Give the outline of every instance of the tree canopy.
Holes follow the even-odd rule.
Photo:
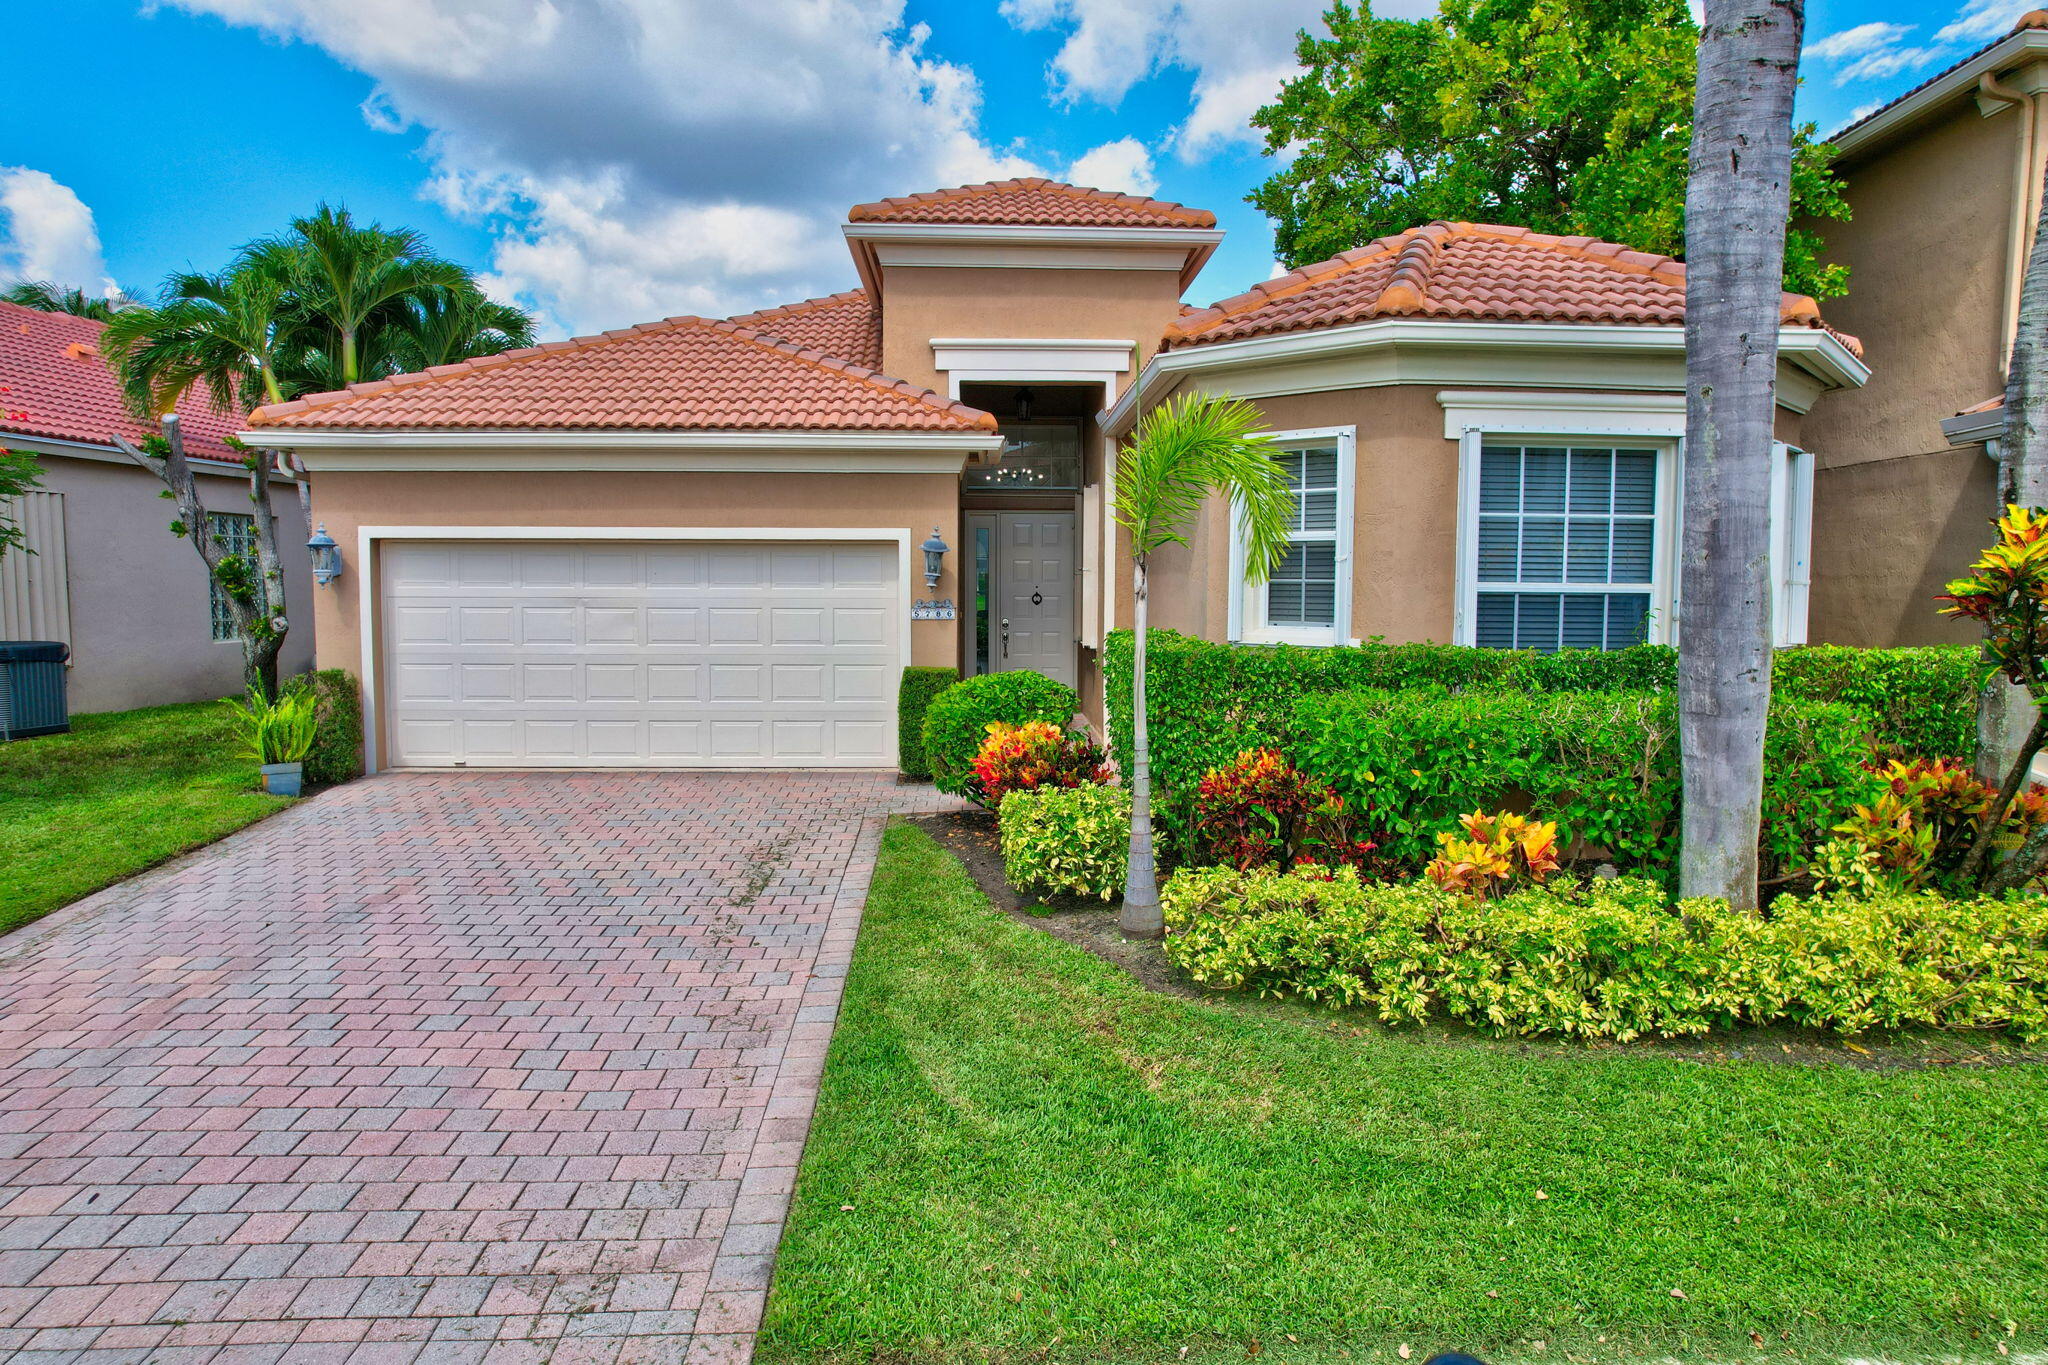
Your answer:
[[[252,406],[529,345],[533,339],[533,320],[519,308],[488,299],[465,268],[432,254],[419,233],[356,222],[346,210],[322,205],[313,214],[294,220],[285,232],[249,244],[220,273],[180,272],[169,277],[155,302],[122,308],[109,318],[101,349],[120,380],[128,403],[140,416],[153,417],[194,386],[203,390],[217,407]]]
[[[45,312],[62,313],[105,322],[128,303],[125,293],[117,290],[107,295],[89,295],[81,287],[60,285],[52,281],[22,279],[0,288],[0,300]]]
[[[1436,219],[1499,222],[1551,233],[1587,235],[1681,257],[1698,31],[1685,0],[1446,0],[1437,16],[1419,20],[1379,19],[1366,4],[1337,0],[1324,16],[1326,34],[1301,33],[1296,51],[1304,71],[1253,117],[1270,155],[1292,158],[1248,197],[1275,222],[1277,253],[1289,267],[1301,266]],[[1828,165],[1831,149],[1813,142],[1810,124],[1795,134],[1791,217],[1845,218],[1848,210]],[[1820,263],[1818,234],[1795,226],[1787,239],[1785,287],[1821,298],[1845,292],[1847,268]]]

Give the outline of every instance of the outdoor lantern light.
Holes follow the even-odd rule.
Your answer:
[[[931,536],[918,547],[923,551],[928,589],[937,587],[941,574],[943,558],[950,548],[941,537],[939,528],[935,526]]]
[[[317,585],[326,586],[342,572],[342,558],[338,545],[327,533],[322,522],[307,543],[312,563],[312,573]]]

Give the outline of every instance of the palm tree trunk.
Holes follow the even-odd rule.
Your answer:
[[[1146,678],[1148,646],[1148,569],[1146,556],[1137,556],[1134,567],[1134,635],[1132,699],[1133,752],[1131,824],[1123,906],[1118,920],[1121,931],[1134,937],[1159,938],[1164,934],[1163,916],[1158,893],[1150,814],[1150,784]]]
[[[1784,241],[1789,204],[1791,116],[1803,19],[1803,0],[1708,0],[1702,32],[1686,212],[1688,383],[1678,689],[1684,793],[1680,894],[1724,898],[1741,909],[1756,908],[1764,735],[1770,692],[1769,500]]]

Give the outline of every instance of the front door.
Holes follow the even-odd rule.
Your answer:
[[[1076,685],[1075,579],[1075,518],[1072,512],[1017,511],[974,514],[973,521],[989,535],[990,548],[985,620],[974,623],[977,638],[986,629],[988,671],[1035,670],[1070,686]]]

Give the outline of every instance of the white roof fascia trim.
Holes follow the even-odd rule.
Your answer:
[[[1960,93],[1975,90],[1979,76],[1987,72],[1998,72],[2030,55],[2048,57],[2048,31],[2030,29],[2015,33],[1923,88],[1908,95],[1880,113],[1829,140],[1840,155],[1848,155],[1882,139]]]
[[[853,452],[955,452],[1001,448],[1001,433],[986,431],[954,432],[711,431],[470,430],[452,431],[269,428],[239,433],[248,444],[269,448],[311,450],[326,448],[439,449],[626,449],[722,450],[772,452],[835,450]]]
[[[1474,350],[1495,346],[1516,349],[1559,349],[1576,352],[1662,353],[1683,356],[1685,343],[1682,325],[1620,325],[1450,321],[1406,318],[1374,320],[1346,326],[1258,337],[1156,353],[1130,388],[1097,419],[1107,434],[1114,436],[1129,428],[1137,410],[1169,377],[1204,370],[1271,364],[1389,346]],[[1833,387],[1861,387],[1870,371],[1835,335],[1817,328],[1790,326],[1779,329],[1780,358],[1812,373]],[[1598,386],[1597,375],[1575,381],[1582,387]]]
[[[58,456],[110,462],[125,465],[144,473],[128,456],[109,444],[88,442],[0,431],[0,447],[21,449]],[[224,476],[247,476],[248,470],[242,463],[203,456],[188,456],[188,463],[201,473]],[[273,469],[273,477],[289,482],[290,475]]]
[[[2002,407],[1987,411],[1967,413],[1941,420],[1940,425],[1950,446],[1957,447],[1997,440],[2003,436],[2006,424],[2004,411]]]

